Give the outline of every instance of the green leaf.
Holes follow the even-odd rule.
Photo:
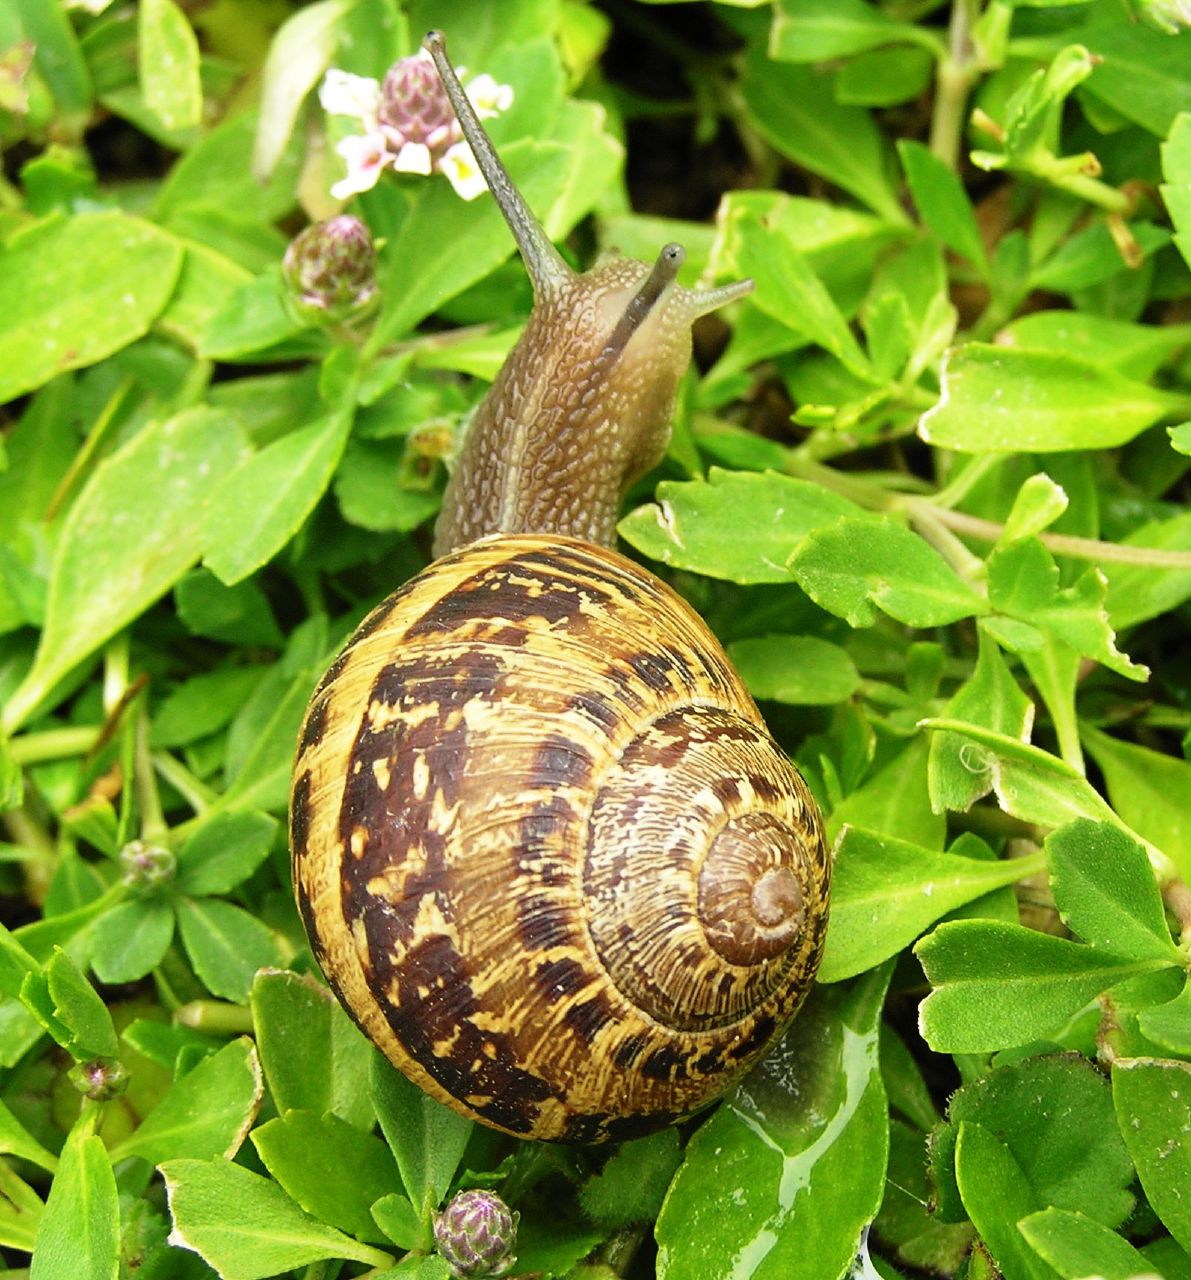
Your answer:
[[[165,1096],[132,1133],[112,1151],[114,1161],[137,1155],[151,1164],[182,1157],[200,1160],[216,1157],[229,1159],[237,1153],[256,1117],[263,1094],[262,1076],[255,1049],[249,1038],[241,1037],[207,1058],[175,1082]]]
[[[252,1142],[267,1169],[290,1196],[313,1217],[367,1242],[385,1243],[387,1237],[374,1220],[368,1207],[389,1193],[398,1180],[398,1170],[388,1147],[378,1138],[352,1126],[332,1114],[319,1115],[308,1111],[289,1110],[281,1117],[267,1122],[252,1132]]]
[[[179,850],[177,884],[179,892],[189,895],[224,894],[251,875],[267,856],[278,826],[276,820],[263,813],[246,810],[241,812],[218,814],[204,822]]]
[[[1121,741],[1085,725],[1080,731],[1088,750],[1102,771],[1109,798],[1121,819],[1170,858],[1185,878],[1191,878],[1191,817],[1185,799],[1191,793],[1191,764],[1171,755],[1155,751],[1136,743]]]
[[[94,98],[94,89],[86,61],[65,6],[45,0],[17,0],[15,7],[25,36],[33,42],[37,68],[50,90],[60,111],[67,116],[83,117],[91,109]],[[81,130],[82,124],[80,120],[68,122]]]
[[[1110,1089],[1104,1076],[1078,1054],[1033,1057],[999,1067],[971,1081],[953,1094],[948,1107],[949,1125],[935,1131],[932,1140],[932,1166],[936,1177],[945,1180],[953,1176],[945,1161],[953,1159],[958,1124],[975,1122],[1007,1147],[1038,1202],[1085,1214],[1106,1227],[1117,1227],[1127,1219],[1134,1207],[1132,1163],[1116,1126]]]
[[[921,143],[905,139],[898,142],[898,151],[915,204],[922,219],[944,245],[965,258],[984,273],[988,271],[988,261],[974,212],[961,180],[951,168]]]
[[[97,1112],[86,1112],[75,1125],[66,1141],[35,1240],[29,1280],[117,1280],[119,1270],[118,1253],[120,1216],[115,1178],[102,1140],[92,1132]]]
[[[926,40],[926,32],[912,24],[896,22],[863,0],[834,0],[828,7],[815,0],[778,0],[770,33],[769,56],[777,61],[808,63],[843,57],[895,42]]]
[[[894,837],[927,847],[943,848],[946,829],[946,820],[932,811],[928,798],[927,779],[928,740],[919,735],[868,777],[833,808],[828,820],[828,832],[834,840],[846,824],[865,826],[885,836]]]
[[[199,49],[196,35],[183,11],[171,0],[142,0],[138,12],[138,60],[140,87],[147,108],[155,113],[168,130],[184,129],[200,124],[202,113],[202,86],[199,73]]]
[[[1070,236],[1044,261],[1029,271],[1029,285],[1033,288],[1074,295],[1080,291],[1120,277],[1129,270],[1122,256],[1121,250],[1105,222],[1099,220]],[[1142,262],[1169,242],[1169,232],[1151,223],[1136,222],[1130,225],[1130,232],[1136,246],[1135,252]],[[1069,352],[1087,357],[1087,353]],[[1049,349],[1056,349],[1049,344],[1043,344]]]
[[[1187,983],[1176,997],[1164,1003],[1153,1006],[1140,1012],[1138,1019],[1140,1029],[1148,1039],[1180,1056],[1191,1058],[1191,983]]]
[[[237,287],[208,319],[199,342],[199,354],[205,358],[233,361],[255,358],[280,359],[321,354],[326,349],[327,341],[322,332],[306,331],[283,304],[280,267],[275,265]]]
[[[0,1245],[27,1253],[31,1253],[35,1245],[38,1228],[44,1216],[44,1203],[29,1183],[9,1168],[4,1176],[4,1195],[0,1202]]]
[[[951,731],[967,739],[970,750],[965,753],[964,766],[973,772],[987,775],[999,804],[1007,813],[1048,830],[1079,817],[1109,821],[1120,826],[1120,819],[1080,772],[1064,761],[1037,747],[991,729],[949,718],[930,718],[921,722],[922,727],[939,731]]]
[[[362,1262],[371,1267],[386,1267],[393,1257],[361,1243],[307,1215],[275,1182],[221,1159],[207,1161],[180,1159],[161,1164],[174,1225],[170,1243],[196,1252],[225,1280],[261,1280],[328,1257]]]
[[[185,898],[178,901],[177,911],[182,940],[196,974],[212,994],[239,1003],[246,1002],[256,971],[261,968],[277,965],[280,961],[278,946],[271,930],[257,918],[233,904],[210,898]]]
[[[150,730],[150,744],[157,747],[171,747],[187,745],[216,732],[226,726],[245,702],[261,678],[263,669],[258,666],[234,666],[193,676],[181,684],[168,695],[154,713]]]
[[[378,440],[354,439],[349,441],[334,478],[334,493],[344,518],[358,527],[378,532],[409,531],[433,515],[439,509],[440,497],[438,491],[404,487],[402,473],[404,441],[387,439]]]
[[[1081,1214],[1052,1207],[1026,1217],[1018,1223],[1019,1229],[1036,1252],[1066,1280],[1077,1280],[1093,1274],[1106,1280],[1125,1280],[1151,1273],[1153,1269],[1146,1257],[1116,1233]]]
[[[54,954],[45,967],[45,974],[49,996],[53,1002],[55,1015],[68,1030],[71,1039],[65,1046],[79,1061],[91,1058],[115,1058],[118,1053],[118,1043],[111,1015],[103,1001],[83,973],[66,952],[56,948]]]
[[[167,591],[196,560],[201,549],[200,528],[206,511],[242,453],[243,439],[233,418],[215,409],[197,408],[149,425],[97,466],[67,516],[55,553],[45,625],[32,668],[4,711],[6,727],[16,727],[39,705],[63,676]]]
[[[1102,570],[1109,584],[1107,607],[1112,624],[1119,629],[1166,613],[1191,597],[1191,569],[1164,568],[1143,564],[1114,563],[1107,563]],[[1191,551],[1191,511],[1183,511],[1168,519],[1152,521],[1135,530],[1120,541],[1124,546]]]
[[[425,1251],[431,1247],[433,1238],[430,1226],[422,1218],[405,1196],[395,1191],[382,1197],[371,1205],[371,1216],[387,1237],[403,1249]]]
[[[204,563],[226,584],[238,583],[274,556],[294,535],[327,488],[344,448],[353,418],[351,408],[340,408],[286,435],[248,459],[225,481],[220,503],[212,507],[204,532]]]
[[[91,929],[91,964],[99,980],[106,983],[125,983],[139,981],[161,963],[174,936],[174,912],[170,903],[162,898],[142,897],[118,905],[100,917]]]
[[[785,561],[800,539],[817,526],[861,510],[847,500],[809,482],[769,473],[731,472],[712,467],[706,481],[662,482],[657,487],[658,502],[639,507],[622,520],[617,529],[629,544],[663,564],[741,583],[790,582]],[[766,522],[740,520],[744,510],[764,511],[770,515]]]
[[[401,1074],[378,1053],[373,1053],[370,1075],[371,1096],[384,1135],[395,1156],[405,1190],[415,1208],[438,1205],[444,1198],[472,1133],[473,1123],[433,1099]]]
[[[1125,443],[1175,409],[1178,398],[1102,366],[1062,353],[969,342],[951,350],[943,365],[941,400],[919,420],[919,435],[933,445],[969,453],[1102,449]]]
[[[1132,961],[1011,924],[989,921],[960,921],[943,924],[914,948],[934,989],[920,1007],[920,1028],[929,1045],[940,1053],[987,1053],[1050,1037],[1096,996],[1128,979],[1168,967],[1162,960]]]
[[[878,1064],[878,1029],[889,969],[876,971],[848,987],[817,987],[783,1040],[692,1137],[656,1225],[659,1280],[722,1275],[725,1259],[735,1259],[732,1273],[741,1280],[815,1280],[844,1274],[855,1255],[861,1230],[875,1214],[883,1196],[888,1145],[888,1110]]]
[[[0,991],[9,996],[14,997],[18,995],[25,977],[30,974],[41,977],[41,967],[36,958],[7,926],[0,922]]]
[[[58,1165],[58,1158],[49,1151],[28,1132],[4,1104],[0,1102],[0,1154],[11,1155],[31,1163],[49,1172],[53,1172]]]
[[[797,705],[828,705],[849,699],[860,686],[860,675],[848,654],[839,646],[813,636],[785,635],[767,635],[733,642],[728,647],[729,655],[755,698]]]
[[[280,1112],[299,1108],[318,1113],[331,1112],[362,1129],[369,1129],[376,1119],[368,1094],[367,1075],[374,1051],[326,988],[309,978],[291,972],[268,970],[257,974],[250,996],[256,1038],[271,1096]]]
[[[980,725],[1019,742],[1028,740],[1034,717],[1034,708],[1013,677],[998,647],[981,627],[978,633],[978,657],[972,676],[959,688],[945,708],[949,719]],[[993,788],[993,774],[982,751],[963,736],[955,733],[937,732],[931,736],[928,769],[928,783],[932,809],[939,814],[948,810],[966,811]]]
[[[1034,537],[996,548],[987,561],[989,600],[995,609],[1030,626],[1044,629],[1080,653],[1131,679],[1144,680],[1149,676],[1148,668],[1135,663],[1117,649],[1105,606],[1107,582],[1097,567],[1089,568],[1071,587],[1060,589],[1059,569],[1051,553]]]
[[[738,271],[754,280],[753,303],[764,312],[830,353],[860,380],[877,382],[871,365],[857,343],[841,311],[797,243],[789,218],[772,218],[741,202],[732,206],[723,226],[728,251]]]
[[[227,789],[221,798],[222,807],[283,811],[287,803],[294,745],[309,698],[326,665],[326,621],[316,615],[292,633],[285,655],[259,682],[250,698],[237,714],[228,732],[224,773]]]
[[[1115,370],[1133,379],[1147,380],[1186,343],[1191,335],[1191,325],[1149,325],[1135,324],[1088,312],[1062,310],[1033,312],[1016,318],[1000,331],[999,338],[1004,344],[1068,354]]]
[[[890,223],[903,226],[907,219],[895,196],[889,177],[882,137],[866,110],[838,104],[833,96],[830,79],[811,68],[770,62],[762,46],[755,43],[746,56],[741,92],[759,130],[776,151],[851,193]]]
[[[1149,1203],[1184,1250],[1191,1251],[1191,1205],[1186,1192],[1191,1183],[1191,1146],[1185,1138],[1191,1130],[1191,1064],[1163,1059],[1117,1059],[1112,1068],[1113,1099],[1121,1132],[1136,1167]]]
[[[1060,915],[1069,928],[1094,947],[1135,960],[1156,960],[1178,965],[1182,957],[1166,925],[1161,897],[1145,849],[1120,829],[1103,822],[1077,820],[1049,835],[1045,847],[1051,861],[1051,885]]]
[[[1191,110],[1177,116],[1161,149],[1163,174],[1166,180],[1160,189],[1166,206],[1176,230],[1175,242],[1186,261],[1191,265]]]
[[[1018,491],[999,542],[1006,545],[1034,537],[1056,521],[1067,509],[1069,502],[1066,492],[1045,473],[1040,472],[1028,478]]]
[[[1024,859],[990,861],[940,853],[904,841],[854,827],[845,827],[835,848],[830,920],[824,957],[819,972],[819,982],[835,982],[869,969],[901,951],[944,914],[988,892],[1037,873],[1047,865],[1042,854]]]
[[[656,1219],[669,1185],[682,1160],[679,1141],[675,1130],[668,1129],[648,1137],[624,1143],[596,1176],[590,1179],[580,1190],[579,1201],[585,1214],[604,1229],[616,1230],[635,1223],[651,1222]]]
[[[965,1122],[960,1126],[956,1152],[956,1175],[964,1205],[1002,1274],[1015,1280],[1054,1280],[1055,1273],[1029,1248],[1017,1229],[1016,1222],[1041,1207],[1012,1154],[990,1133],[977,1123]]]
[[[159,187],[154,204],[154,215],[168,226],[178,214],[195,209],[229,211],[257,226],[276,222],[295,207],[294,190],[301,158],[298,147],[292,147],[267,183],[262,184],[252,171],[252,155],[257,124],[257,112],[240,110],[207,132],[174,163]]]
[[[1173,37],[1140,23],[1116,20],[1098,23],[1093,27],[1079,31],[1079,37],[1096,59],[1094,70],[1084,89],[1130,120],[1135,121],[1160,138],[1167,135],[1178,113],[1191,111],[1191,84],[1186,75],[1187,60],[1191,53],[1191,33],[1185,30]]]
[[[283,648],[284,640],[266,596],[255,580],[243,580],[232,586],[226,586],[208,570],[199,568],[185,575],[175,588],[175,601],[180,619],[191,634],[251,648]]]
[[[264,67],[259,119],[251,169],[259,182],[269,179],[285,151],[305,98],[331,64],[339,39],[344,18],[355,6],[357,0],[320,0],[289,16],[272,40]]]
[[[911,102],[927,91],[933,77],[935,63],[928,48],[901,45],[877,49],[851,58],[837,71],[835,79],[835,98],[841,104],[865,107],[886,107]]]
[[[0,253],[0,403],[41,385],[57,374],[94,363],[143,336],[170,296],[182,264],[182,249],[171,237],[144,220],[114,210],[43,219],[9,240]],[[122,263],[120,271],[111,271],[113,261]]]
[[[843,517],[806,535],[786,562],[788,570],[805,592],[823,608],[846,619],[853,627],[870,627],[878,620],[875,607],[914,628],[938,626],[986,611],[985,601],[920,537],[890,518],[860,517]]]

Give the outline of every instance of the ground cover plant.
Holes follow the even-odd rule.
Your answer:
[[[0,1251],[9,1273],[42,1279],[512,1275],[827,1280],[842,1276],[1191,1277],[1191,511],[1191,11],[1184,0],[786,0],[710,5],[453,0],[212,0],[19,0],[0,7],[0,1065]],[[700,328],[666,463],[633,489],[620,528],[624,546],[669,578],[714,626],[826,811],[837,858],[831,920],[820,986],[773,1054],[708,1115],[651,1137],[599,1150],[521,1143],[468,1124],[407,1085],[364,1041],[321,985],[291,898],[284,820],[296,729],[315,680],[363,613],[429,559],[429,530],[454,442],[529,312],[530,296],[506,230],[461,153],[419,142],[412,106],[377,143],[375,82],[433,25],[445,29],[511,170],[554,238],[583,265],[609,247],[650,260],[668,239],[687,245],[686,280],[754,277],[755,293]],[[288,244],[346,206],[354,221]]]

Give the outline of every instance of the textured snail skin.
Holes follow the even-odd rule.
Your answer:
[[[364,1033],[408,1076],[453,1108],[517,1136],[587,1142],[634,1137],[695,1111],[725,1090],[793,1016],[817,968],[826,927],[829,858],[817,810],[800,776],[767,736],[749,694],[705,625],[661,580],[609,549],[564,537],[509,536],[483,539],[441,559],[379,606],[362,624],[315,693],[302,731],[290,808],[294,878],[302,916],[322,970]]]

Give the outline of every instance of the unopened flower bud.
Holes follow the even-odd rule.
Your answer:
[[[301,320],[326,325],[340,324],[365,318],[380,300],[376,279],[376,252],[367,226],[355,216],[340,215],[307,227],[288,245],[283,264],[286,302]]]
[[[519,1215],[511,1211],[502,1199],[493,1192],[479,1189],[461,1192],[450,1200],[435,1220],[434,1235],[438,1252],[448,1263],[454,1276],[462,1278],[499,1276],[505,1274],[516,1261],[513,1251]]]
[[[122,846],[119,857],[123,875],[123,882],[134,891],[145,893],[158,889],[172,881],[176,868],[176,861],[172,852],[164,847],[136,840]]]
[[[128,1073],[120,1061],[114,1059],[98,1058],[86,1062],[78,1063],[70,1070],[69,1077],[77,1089],[89,1099],[95,1101],[107,1101],[124,1093],[128,1083]]]

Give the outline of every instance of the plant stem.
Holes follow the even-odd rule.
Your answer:
[[[26,766],[54,760],[84,755],[90,752],[99,740],[102,730],[100,726],[80,726],[76,727],[40,731],[16,738],[9,745],[9,753],[16,764]]]
[[[253,1029],[253,1015],[247,1007],[222,1001],[203,999],[191,1001],[175,1010],[173,1019],[184,1026],[214,1035],[250,1033]]]
[[[953,169],[957,167],[968,96],[977,74],[970,35],[972,26],[979,13],[979,0],[953,0],[948,37],[948,50],[939,63],[929,142],[931,152]]]
[[[1041,532],[1037,538],[1053,553],[1097,562],[1111,562],[1155,569],[1191,570],[1191,551],[1138,547],[1069,535]],[[996,542],[1004,531],[1004,524],[939,507],[933,503],[928,503],[936,519],[957,532],[984,541]],[[902,501],[908,506],[923,503],[921,498],[907,498]]]
[[[621,1229],[611,1236],[601,1248],[598,1257],[604,1264],[618,1276],[624,1276],[628,1271],[638,1250],[645,1237],[646,1229],[640,1225]]]
[[[786,466],[786,473],[812,481],[855,502],[868,510],[906,514],[913,522],[926,521],[925,527],[943,526],[956,533],[983,541],[996,542],[1004,532],[1005,524],[952,510],[948,504],[962,499],[970,486],[964,483],[967,473],[929,499],[918,495],[894,493],[852,473],[841,472],[798,453],[791,453]],[[1043,531],[1036,536],[1052,553],[1099,563],[1116,563],[1158,570],[1191,570],[1191,551],[1141,547]],[[966,470],[977,472],[973,484],[985,470],[978,464]]]
[[[33,818],[25,806],[6,812],[0,820],[14,843],[29,851],[31,856],[22,863],[26,896],[31,903],[40,906],[44,901],[58,863],[58,855],[56,845],[42,825]]]
[[[937,510],[929,503],[918,502],[907,505],[910,515],[911,524],[927,543],[931,545],[966,582],[982,594],[988,594],[983,581],[984,563],[979,557],[970,552],[958,537],[947,528],[945,522],[939,519]]]
[[[216,799],[216,793],[202,782],[170,753],[165,751],[159,751],[152,754],[152,763],[157,772],[163,780],[180,793],[196,814],[202,814]]]

